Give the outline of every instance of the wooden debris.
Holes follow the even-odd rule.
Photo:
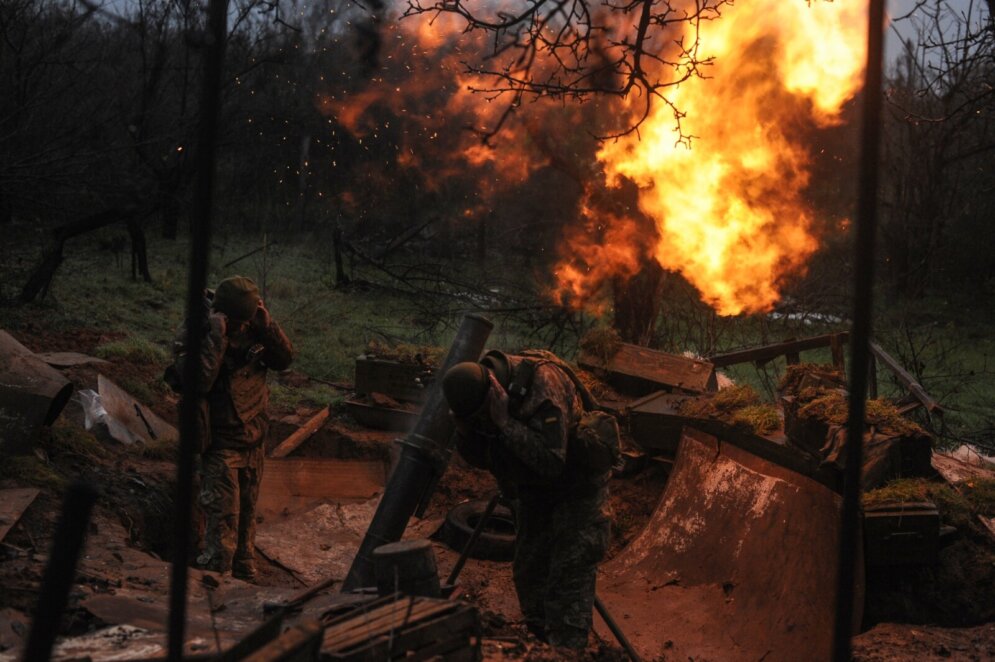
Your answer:
[[[265,613],[282,610],[292,610],[297,609],[314,597],[323,591],[328,589],[340,580],[338,578],[327,578],[313,585],[307,587],[279,602],[264,602],[263,607]]]
[[[325,659],[353,662],[400,659],[410,662],[438,657],[448,660],[477,660],[480,656],[480,627],[478,614],[475,608],[463,602],[419,597],[400,597],[395,595],[374,602],[327,621],[322,649]]]
[[[322,627],[320,623],[312,621],[306,621],[291,628],[278,637],[247,657],[241,658],[248,662],[317,662],[320,658],[320,650],[322,642]]]
[[[934,452],[932,456],[932,467],[955,489],[959,489],[960,483],[974,479],[995,480],[995,470],[987,463],[982,461],[974,462],[967,462],[954,457],[950,454],[941,452]],[[978,514],[977,519],[982,526],[990,535],[992,540],[995,541],[995,517]]]
[[[912,375],[903,368],[900,363],[888,354],[876,342],[870,342],[870,349],[875,358],[891,370],[906,388],[927,410],[931,414],[942,416],[943,409],[925,390]]]
[[[798,359],[797,355],[802,351],[828,347],[833,349],[834,358],[842,363],[842,352],[839,347],[848,340],[848,333],[837,333],[790,341],[712,356],[707,360],[717,367],[722,367],[739,363],[752,362],[763,364],[781,356],[789,357],[789,363],[797,363]],[[838,369],[843,365],[837,365]]]
[[[386,481],[386,462],[378,459],[287,458],[278,458],[267,461],[260,489],[260,508],[275,507],[279,510],[294,506],[302,507],[312,502],[325,499],[339,500],[344,499],[368,499],[382,491]]]
[[[24,512],[39,494],[40,490],[35,488],[15,488],[0,490],[0,541],[2,541],[9,531],[16,523]]]
[[[271,457],[276,458],[282,458],[287,456],[315,433],[324,423],[328,418],[330,413],[329,408],[326,407],[321,410],[272,450]]]
[[[703,393],[717,390],[715,367],[710,362],[662,352],[630,344],[624,343],[607,362],[601,357],[581,351],[577,359],[578,365],[589,370],[606,373],[606,381],[620,391],[640,396],[661,390],[691,393]]]
[[[106,364],[110,363],[109,361],[77,352],[45,352],[34,354],[40,359],[47,364],[55,368],[65,368],[91,364]]]

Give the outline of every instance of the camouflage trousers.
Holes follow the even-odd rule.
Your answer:
[[[246,450],[222,449],[208,449],[202,456],[201,480],[199,501],[206,518],[206,527],[203,552],[197,560],[200,565],[225,573],[230,572],[233,566],[253,566],[254,557],[255,519],[256,509],[263,469],[264,449],[260,447]]]
[[[532,495],[520,497],[517,506],[517,544],[513,567],[513,577],[521,609],[530,630],[543,634],[552,645],[580,649],[586,646],[591,626],[598,564],[608,549],[610,522],[607,510],[607,488],[603,488],[593,495],[552,501]]]

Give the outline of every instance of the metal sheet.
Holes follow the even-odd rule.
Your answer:
[[[179,436],[177,429],[164,421],[147,407],[103,375],[98,375],[98,388],[101,398],[101,402],[108,415],[122,423],[133,436],[141,441],[148,442],[153,440],[162,441],[173,441],[178,440]],[[121,439],[125,444],[129,440]]]
[[[72,383],[60,373],[38,358],[8,333],[0,330],[0,450],[11,452],[27,452],[33,444],[42,426],[53,424],[71,397],[73,389]]]
[[[830,659],[841,498],[822,484],[711,435],[688,428],[682,436],[675,465],[661,501],[641,536],[602,568],[598,592],[643,658],[723,660],[756,659],[772,660]],[[862,606],[862,582],[858,604]]]

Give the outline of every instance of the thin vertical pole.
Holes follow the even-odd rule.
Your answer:
[[[204,330],[208,322],[203,298],[207,278],[215,166],[216,139],[227,28],[228,0],[210,0],[204,57],[204,72],[198,132],[196,172],[191,219],[191,247],[186,308],[186,346],[190,360],[185,361],[183,379],[184,390],[180,413],[181,433],[177,466],[177,485],[174,539],[169,606],[168,661],[178,662],[182,661],[185,637],[188,565],[191,531],[195,445],[198,432],[197,415],[200,396],[197,377]]]
[[[859,187],[856,225],[853,326],[850,338],[851,358],[845,475],[841,524],[835,623],[833,642],[833,659],[837,662],[848,662],[851,657],[851,641],[853,621],[859,518],[860,483],[862,460],[862,441],[864,431],[872,323],[875,241],[877,220],[878,167],[880,150],[884,20],[885,0],[870,0],[869,15],[867,61],[865,78],[862,137],[862,154],[859,171]]]
[[[55,531],[52,546],[22,660],[26,662],[46,662],[50,659],[53,645],[58,634],[62,616],[68,600],[69,591],[74,581],[76,568],[90,520],[90,515],[97,496],[95,491],[89,484],[73,484],[66,493],[60,518]]]

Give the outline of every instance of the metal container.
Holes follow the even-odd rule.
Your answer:
[[[869,566],[902,566],[931,564],[936,562],[939,548],[939,536],[940,522],[937,507],[932,502],[898,502],[865,507],[864,516],[865,559]]]

